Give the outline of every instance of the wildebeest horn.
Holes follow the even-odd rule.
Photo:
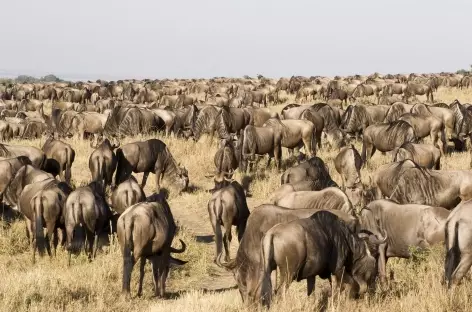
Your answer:
[[[171,253],[183,253],[186,249],[186,245],[180,238],[179,240],[182,246],[180,249],[178,249],[171,247],[170,249]]]
[[[370,235],[369,237],[369,241],[373,244],[379,245],[384,244],[387,240],[388,236],[385,236],[380,239],[375,235]]]
[[[216,259],[216,264],[220,267],[222,267],[228,270],[233,270],[236,266],[236,262],[235,260],[231,260],[227,262],[225,261],[222,262],[221,258],[223,254],[224,253],[220,253]]]

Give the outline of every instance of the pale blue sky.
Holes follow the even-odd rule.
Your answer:
[[[271,77],[298,75],[327,75],[365,73],[429,72],[450,71],[468,67],[472,62],[472,0],[401,0],[393,1],[373,0],[339,1],[265,0],[190,0],[170,1],[148,0],[78,0],[2,0],[0,24],[0,73],[23,73],[37,75],[52,73],[64,76],[95,79],[201,77],[255,75],[259,73]]]

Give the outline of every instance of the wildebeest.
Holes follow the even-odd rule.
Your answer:
[[[281,179],[281,185],[288,183],[294,184],[294,183],[302,181],[313,181],[315,190],[320,190],[327,187],[336,187],[337,185],[332,179],[330,175],[327,167],[321,158],[315,156],[304,162],[288,169],[282,174]]]
[[[408,113],[401,116],[398,120],[403,120],[409,123],[413,128],[417,139],[422,139],[430,135],[432,142],[432,144],[440,149],[443,156],[446,152],[447,145],[446,138],[445,127],[442,121],[438,118],[434,116],[424,116],[416,114]],[[441,145],[438,145],[439,138],[441,141]]]
[[[113,191],[111,197],[111,201],[113,210],[120,214],[121,214],[129,207],[145,200],[145,194],[134,176],[130,176],[128,179],[120,183]]]
[[[0,204],[1,204],[5,190],[16,174],[23,166],[27,165],[31,165],[31,162],[28,157],[24,156],[19,156],[17,157],[4,159],[0,160]]]
[[[412,160],[418,165],[426,168],[440,170],[440,165],[441,151],[436,147],[430,144],[417,144],[408,142],[404,144],[399,148],[394,156],[393,162],[396,162],[408,159]]]
[[[275,204],[282,207],[294,209],[301,208],[312,208],[321,209],[340,210],[349,214],[353,214],[353,208],[349,199],[345,193],[338,188],[334,187],[329,187],[319,191],[299,191],[290,193],[279,199]]]
[[[255,208],[251,213],[246,224],[246,230],[240,243],[237,253],[236,258],[227,262],[221,262],[221,255],[217,260],[217,264],[232,272],[237,283],[243,302],[255,302],[257,298],[257,291],[260,286],[259,282],[261,257],[260,256],[260,248],[263,235],[276,224],[288,222],[298,219],[307,218],[319,210],[315,209],[289,209],[272,205],[262,205]],[[345,222],[352,231],[356,232],[359,226],[358,219],[341,211],[331,211]]]
[[[229,185],[220,189],[215,191],[208,203],[208,211],[210,220],[215,236],[216,249],[215,262],[217,258],[222,252],[222,245],[224,245],[225,253],[225,260],[230,261],[229,245],[232,239],[231,228],[232,230],[232,225],[236,226],[236,230],[238,237],[238,241],[240,241],[244,233],[249,212],[244,191],[241,185],[236,181],[232,181]],[[223,226],[226,232],[222,235],[221,226]]]
[[[89,158],[89,168],[91,172],[92,177],[92,181],[96,181],[100,182],[104,187],[112,185],[112,177],[117,165],[117,159],[115,154],[114,149],[119,147],[119,143],[117,144],[112,144],[108,139],[104,139],[99,145],[93,146],[91,141],[91,147],[94,147],[95,149],[91,154]]]
[[[173,157],[165,143],[157,139],[152,139],[148,140],[129,143],[117,149],[116,153],[117,159],[117,172],[115,176],[115,185],[117,185],[131,176],[132,172],[136,173],[143,172],[143,177],[141,187],[144,188],[147,179],[150,172],[154,173],[156,177],[156,193],[160,193],[160,181],[162,176],[166,176],[173,182],[173,186],[177,188],[179,192],[186,190],[189,182],[187,170],[179,166]]]
[[[61,181],[66,182],[70,185],[71,177],[71,170],[72,164],[75,159],[75,150],[68,144],[62,141],[54,139],[51,135],[46,141],[42,147],[42,151],[43,151],[46,157],[46,161],[44,164],[44,170],[50,173],[54,176],[60,176]]]
[[[37,168],[43,168],[46,158],[44,152],[37,148],[32,146],[28,146],[10,145],[0,143],[0,157],[11,158],[21,156],[25,156],[29,158],[33,166]]]
[[[385,281],[386,275],[386,263],[390,257],[410,258],[411,252],[410,247],[426,248],[433,245],[444,241],[444,232],[446,220],[450,212],[443,208],[424,205],[412,204],[401,205],[389,200],[375,200],[362,209],[360,213],[361,230],[366,230],[378,236],[388,237],[386,242],[379,246],[379,252],[378,265],[380,278]]]
[[[337,172],[340,174],[342,182],[342,189],[349,188],[353,188],[362,187],[361,177],[360,172],[362,165],[362,160],[361,156],[355,147],[351,144],[350,146],[344,147],[342,148],[334,160],[334,164]]]
[[[98,237],[103,231],[107,222],[111,216],[111,212],[105,200],[105,195],[103,192],[103,188],[100,182],[94,181],[88,185],[78,188],[68,195],[63,211],[63,215],[67,238],[67,248],[69,252],[69,266],[72,252],[78,252],[84,242],[81,239],[80,234],[84,233],[87,244],[85,250],[90,260],[95,257],[98,247]],[[95,242],[95,251],[93,248]]]
[[[384,122],[392,122],[398,120],[402,115],[410,112],[413,106],[414,105],[404,103],[402,102],[394,102],[390,107],[385,116]]]
[[[361,135],[367,127],[374,124],[383,122],[386,114],[390,107],[388,106],[383,106],[379,105],[371,106],[359,104],[350,105],[343,114],[341,118],[341,123],[340,128],[347,133],[359,137],[360,133]]]
[[[401,204],[407,204],[407,203],[428,205],[452,209],[461,201],[472,199],[472,172],[469,170],[432,170],[421,167],[410,160],[403,161],[381,166],[375,174],[373,179],[378,191],[378,197],[382,194]]]
[[[289,149],[289,154],[292,155],[295,148],[299,149],[304,146],[305,152],[309,157],[316,155],[316,145],[315,128],[312,122],[308,120],[281,120],[277,118],[271,118],[264,123],[264,127],[270,127],[275,129],[281,133],[282,139],[281,143],[283,147]]]
[[[448,133],[447,136],[449,138],[456,136],[454,125],[455,127],[455,115],[451,109],[441,107],[429,106],[422,103],[414,105],[411,109],[411,113],[417,114],[425,116],[429,116],[433,115],[441,120],[445,126]]]
[[[43,180],[26,185],[22,190],[18,198],[18,210],[25,216],[28,233],[28,237],[32,240],[33,253],[32,258],[34,264],[35,260],[36,250],[38,250],[40,256],[44,256],[45,248],[50,256],[52,256],[49,242],[51,237],[54,236],[53,246],[55,252],[58,242],[58,233],[57,233],[65,202],[68,195],[71,191],[67,184],[58,181],[53,178]],[[43,226],[48,230],[45,236]]]
[[[119,217],[117,225],[117,235],[123,257],[123,292],[129,296],[130,292],[131,276],[132,270],[136,262],[141,258],[138,296],[142,295],[142,287],[144,275],[144,270],[146,259],[150,260],[153,271],[155,290],[155,295],[162,297],[165,295],[165,285],[169,269],[170,260],[178,264],[184,264],[185,262],[172,258],[171,253],[181,253],[185,251],[186,247],[185,243],[181,240],[182,248],[178,249],[171,247],[174,236],[176,232],[176,226],[170,208],[165,200],[161,199],[160,201],[139,203],[129,208]]]
[[[251,171],[256,160],[256,155],[268,155],[268,159],[267,166],[269,166],[272,159],[274,157],[277,169],[281,169],[282,141],[282,135],[279,129],[268,127],[256,127],[249,124],[240,134],[239,143],[241,150],[241,157],[240,164],[242,171]]]
[[[396,151],[401,145],[407,142],[416,142],[416,136],[413,127],[405,121],[396,121],[391,123],[382,123],[369,126],[365,129],[363,139],[362,154],[362,158],[365,167],[367,162],[373,155],[377,149],[382,152]]]
[[[456,286],[468,272],[472,264],[472,230],[471,226],[472,222],[472,201],[468,200],[460,203],[455,209],[453,209],[447,220],[445,228],[446,258],[445,256],[445,282],[449,285],[447,287]]]
[[[271,302],[272,286],[270,274],[274,270],[279,269],[281,280],[277,288],[286,290],[293,280],[307,280],[307,291],[308,297],[314,291],[316,275],[327,280],[333,275],[341,276],[341,274],[350,279],[359,295],[364,294],[368,288],[374,286],[376,275],[376,262],[364,240],[360,238],[353,232],[335,215],[327,211],[319,211],[308,218],[295,220],[288,223],[276,225],[266,232],[262,239],[260,253],[261,251],[261,291],[260,298],[265,305],[269,306]]]

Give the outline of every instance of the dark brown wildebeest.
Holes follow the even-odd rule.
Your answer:
[[[130,176],[128,179],[120,183],[113,191],[111,197],[111,201],[113,210],[120,214],[121,214],[129,207],[140,202],[142,202],[146,199],[145,194],[143,190],[138,183],[134,176]]]
[[[21,156],[25,156],[29,158],[33,166],[37,168],[43,168],[46,158],[45,153],[36,147],[28,146],[9,145],[0,143],[0,157],[11,158]]]
[[[129,143],[117,149],[116,153],[117,157],[117,172],[115,176],[115,185],[117,185],[131,176],[132,172],[137,173],[144,172],[141,187],[144,189],[149,173],[152,172],[156,175],[156,193],[160,193],[160,181],[163,176],[167,176],[172,182],[175,187],[181,192],[186,190],[189,182],[187,170],[179,166],[175,160],[164,142],[157,139],[151,139],[149,140]]]
[[[217,264],[232,272],[237,283],[243,302],[252,303],[257,301],[257,291],[259,287],[260,269],[261,258],[260,257],[260,248],[263,235],[276,224],[288,222],[298,219],[307,218],[319,210],[317,209],[289,209],[272,205],[262,205],[255,208],[251,213],[246,224],[246,230],[240,243],[237,253],[236,258],[228,262],[222,262],[220,256],[217,260]],[[350,229],[355,232],[359,229],[358,219],[341,211],[331,211],[345,222]]]
[[[266,232],[262,239],[260,250],[261,256],[261,263],[260,268],[262,272],[260,280],[261,288],[259,297],[264,305],[270,306],[272,294],[272,284],[270,275],[273,270],[279,269],[281,279],[276,291],[281,289],[285,292],[293,280],[307,280],[307,295],[310,296],[314,290],[316,276],[325,279],[331,279],[331,275],[342,276],[352,284],[355,295],[363,295],[369,288],[374,286],[377,273],[376,260],[372,255],[366,242],[349,229],[342,220],[329,211],[319,211],[308,218],[295,220],[290,222],[276,225]],[[377,244],[384,241],[376,241]]]
[[[75,159],[75,151],[70,145],[59,140],[53,139],[55,137],[49,136],[42,147],[42,151],[43,151],[46,157],[46,161],[43,167],[45,171],[50,173],[54,176],[60,176],[60,180],[69,184],[71,179],[71,170],[72,164]]]
[[[427,205],[452,209],[461,201],[472,199],[472,172],[469,170],[432,170],[421,167],[410,160],[403,161],[386,165],[380,167],[374,176],[374,182],[377,188],[378,193],[377,198],[381,198],[382,194],[401,204],[407,204],[407,203]]]
[[[332,210],[339,210],[352,215],[354,212],[351,202],[345,193],[338,188],[334,187],[329,187],[319,191],[299,191],[290,193],[279,199],[275,204],[279,206],[292,209],[303,208],[327,209]]]
[[[92,177],[92,181],[96,181],[101,183],[104,187],[111,186],[113,174],[116,168],[117,164],[117,159],[113,149],[119,148],[119,143],[113,145],[108,139],[104,139],[99,145],[93,146],[91,141],[91,147],[96,148],[91,154],[89,158],[89,168],[91,172]]]
[[[413,127],[405,121],[396,121],[391,123],[383,123],[371,125],[364,130],[362,152],[362,159],[365,166],[367,162],[373,155],[377,149],[382,152],[388,152],[393,151],[394,155],[397,149],[406,142],[416,143],[416,136]]]
[[[444,277],[448,287],[453,287],[459,284],[462,279],[468,272],[472,264],[472,249],[471,245],[472,239],[472,230],[470,225],[472,224],[472,201],[471,200],[460,203],[455,209],[453,209],[447,220],[445,228],[446,258],[445,256],[445,273]]]
[[[239,146],[241,146],[241,154],[240,165],[242,170],[248,172],[252,170],[257,160],[255,155],[263,155],[268,154],[267,168],[274,157],[277,169],[281,169],[282,141],[282,135],[279,129],[270,127],[256,127],[249,125],[240,133]]]
[[[244,233],[249,212],[244,191],[241,185],[237,181],[232,181],[229,185],[215,191],[212,195],[212,197],[208,203],[208,211],[213,230],[215,234],[216,252],[214,260],[216,263],[216,260],[222,252],[222,245],[224,245],[225,253],[225,260],[230,261],[229,246],[232,239],[231,228],[232,230],[232,225],[236,226],[236,230],[238,237],[238,241],[240,241]],[[222,225],[226,232],[222,235],[221,229]]]
[[[214,162],[216,169],[216,173],[226,172],[228,173],[237,169],[239,165],[239,163],[241,156],[240,154],[241,152],[239,148],[235,148],[234,144],[228,140],[222,140],[220,143],[220,147],[215,154],[214,158]]]
[[[176,225],[170,209],[165,199],[154,202],[145,202],[134,205],[127,209],[119,218],[117,224],[117,235],[123,257],[123,277],[122,290],[126,295],[130,295],[131,273],[136,262],[141,258],[140,267],[140,274],[138,292],[138,296],[141,296],[144,276],[146,259],[150,260],[153,271],[155,290],[155,295],[161,297],[165,296],[165,285],[169,269],[169,265],[171,261],[177,264],[183,264],[186,262],[172,258],[171,253],[181,253],[185,251],[186,247],[185,243],[181,240],[182,248],[178,249],[171,247],[176,230]]]
[[[446,209],[439,207],[434,207],[425,205],[409,204],[401,205],[389,200],[375,200],[362,209],[360,213],[361,230],[366,230],[378,236],[381,235],[388,238],[384,244],[379,245],[379,252],[378,265],[380,280],[386,280],[386,264],[389,258],[397,257],[404,258],[409,258],[411,255],[410,247],[426,248],[444,241],[444,236],[445,224],[450,212]]]
[[[69,252],[69,257],[68,264],[70,265],[72,251],[77,253],[84,243],[77,234],[80,232],[85,232],[85,239],[87,242],[85,249],[89,259],[95,258],[98,247],[98,237],[103,231],[107,222],[111,216],[111,212],[105,200],[105,195],[103,192],[103,187],[100,182],[94,181],[88,185],[78,188],[69,194],[64,206],[63,215],[67,237],[67,245],[66,247]],[[92,248],[95,242],[95,250]]]
[[[313,181],[314,185],[314,190],[320,190],[327,187],[337,187],[337,185],[332,179],[330,175],[327,167],[321,158],[315,156],[304,162],[288,169],[282,174],[281,179],[281,185],[288,183],[294,184],[301,181]]]
[[[394,157],[393,162],[396,162],[404,160],[409,159],[413,160],[416,164],[422,167],[439,170],[440,166],[441,151],[436,147],[430,144],[424,144],[404,143],[398,150]]]

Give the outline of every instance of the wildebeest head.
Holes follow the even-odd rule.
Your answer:
[[[176,181],[175,181],[178,187],[179,193],[187,190],[189,182],[188,172],[186,168],[179,165],[178,166]]]
[[[229,172],[218,172],[214,173],[216,174],[206,175],[207,178],[213,178],[214,180],[214,188],[209,192],[213,192],[221,189],[229,185],[230,185],[233,180],[232,177],[234,173],[233,169]]]

